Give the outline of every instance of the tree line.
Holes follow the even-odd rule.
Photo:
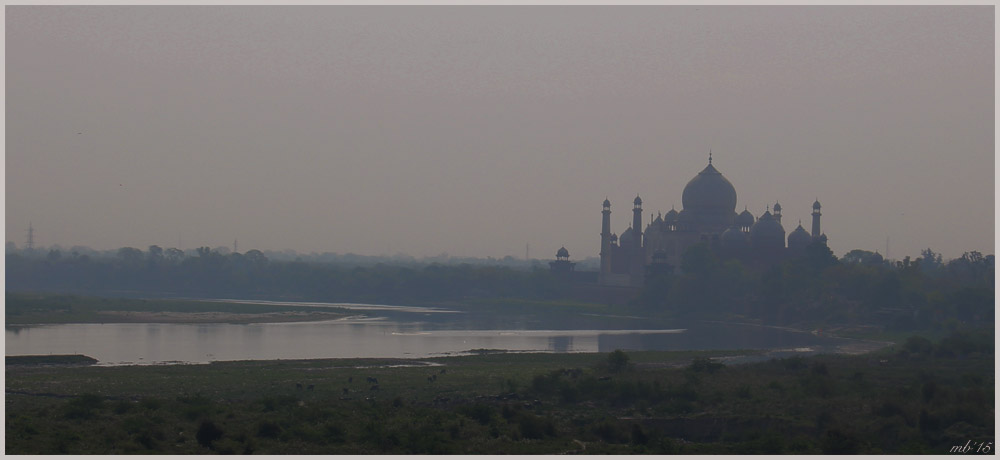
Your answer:
[[[377,263],[373,265],[350,265],[297,260],[272,260],[260,250],[224,253],[208,247],[197,248],[192,255],[174,248],[151,246],[145,251],[131,247],[119,248],[113,255],[63,254],[56,251],[30,253],[26,252],[7,252],[7,290],[91,293],[131,292],[151,296],[217,297],[257,299],[264,298],[311,301],[372,302],[413,302],[458,299],[466,297],[500,297],[559,298],[558,283],[553,283],[547,270],[526,270],[500,266],[461,264],[394,265]]]
[[[801,255],[776,264],[760,265],[723,258],[704,245],[691,246],[684,254],[679,268],[668,272],[652,272],[630,307],[647,313],[700,317],[747,317],[773,324],[835,323],[872,324],[892,329],[905,330],[992,324],[994,317],[994,256],[972,251],[948,262],[929,248],[919,258],[888,262],[878,254],[860,250],[850,251],[838,260],[824,244],[811,245]],[[546,269],[464,264],[378,264],[362,266],[295,260],[273,260],[260,250],[226,253],[204,246],[191,253],[152,245],[145,250],[125,246],[107,256],[77,253],[9,251],[6,258],[7,290],[91,293],[138,293],[144,296],[214,297],[342,302],[413,303],[480,298],[512,298],[554,300],[580,297],[579,285]]]
[[[869,324],[897,330],[992,326],[994,319],[994,256],[972,251],[947,262],[931,249],[923,250],[920,258],[897,261],[884,260],[879,254],[861,250],[850,251],[838,260],[824,244],[816,243],[808,247],[802,255],[769,266],[754,266],[735,259],[722,259],[705,245],[692,246],[682,257],[681,270],[676,273],[650,273],[638,303],[649,309],[663,309],[694,316],[716,315],[725,313],[760,319],[772,324]]]

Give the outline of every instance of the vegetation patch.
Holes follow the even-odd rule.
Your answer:
[[[9,366],[27,366],[50,365],[88,365],[95,364],[99,361],[89,356],[75,354],[77,355],[39,355],[5,356],[5,364]]]
[[[740,365],[723,365],[709,358],[734,355],[734,351],[696,352],[621,352],[598,354],[489,354],[433,358],[449,371],[428,382],[428,367],[385,367],[401,360],[295,360],[224,362],[202,365],[60,368],[39,365],[7,368],[6,453],[11,454],[763,454],[877,454],[944,453],[969,440],[993,442],[995,381],[992,331],[957,332],[912,350],[903,345],[866,355],[823,355],[772,360]],[[312,392],[295,387],[305,379],[316,386]],[[378,379],[377,390],[367,381]]]
[[[348,310],[329,307],[218,302],[214,301],[170,299],[142,299],[108,298],[72,295],[6,292],[5,318],[7,325],[62,323],[133,322],[173,323],[237,323],[329,320],[347,316]]]

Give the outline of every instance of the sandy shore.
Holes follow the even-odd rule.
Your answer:
[[[207,312],[149,312],[127,311],[99,311],[100,322],[115,323],[258,323],[319,321],[339,319],[348,316],[342,313],[326,312],[281,312],[259,313]]]

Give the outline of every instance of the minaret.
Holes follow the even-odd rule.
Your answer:
[[[606,198],[603,203],[602,218],[601,246],[600,255],[601,262],[600,269],[600,279],[602,282],[606,274],[611,274],[611,240],[610,217],[611,212],[610,207],[610,201]]]
[[[813,203],[813,210],[812,215],[813,219],[812,224],[812,229],[811,236],[814,238],[819,238],[821,234],[820,219],[821,215],[820,208],[821,210],[821,205],[818,199]]]
[[[782,210],[780,203],[776,202],[773,208],[774,212],[773,213],[774,218],[777,220],[780,225],[781,221],[781,208]]]
[[[30,251],[34,249],[34,239],[33,232],[34,234],[33,228],[29,220],[29,227],[28,231],[26,247]]]
[[[634,201],[632,230],[633,228],[633,237],[632,248],[630,248],[630,267],[629,271],[631,276],[633,286],[641,286],[643,278],[645,259],[642,242],[642,199],[637,195]]]

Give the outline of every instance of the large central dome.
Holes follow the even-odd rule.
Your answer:
[[[683,209],[698,212],[735,212],[737,195],[734,187],[710,162],[706,168],[688,182],[683,191],[682,199]]]

